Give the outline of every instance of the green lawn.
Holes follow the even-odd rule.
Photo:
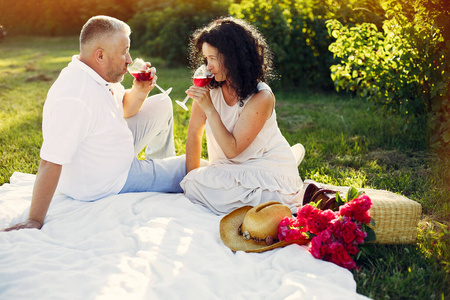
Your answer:
[[[448,179],[449,161],[430,153],[425,142],[425,132],[405,123],[402,119],[393,117],[385,118],[371,112],[365,103],[346,95],[303,90],[275,90],[277,101],[277,117],[282,132],[291,144],[299,142],[306,147],[306,156],[299,168],[301,176],[325,183],[348,186],[383,189],[404,195],[420,203],[423,209],[423,215],[418,228],[418,239],[415,245],[373,245],[371,253],[363,255],[357,263],[362,269],[353,272],[360,293],[376,299],[450,299],[450,226],[444,221],[450,219]],[[39,151],[42,140],[41,129],[41,113],[47,91],[61,70],[78,51],[78,37],[52,38],[28,37],[7,37],[0,45],[0,185],[7,182],[14,171],[36,173],[39,161]],[[174,87],[171,95],[174,100],[184,98],[184,92],[190,84],[190,71],[186,68],[169,69],[163,60],[151,57],[150,53],[132,53],[133,57],[141,56],[150,61],[157,69],[159,85],[165,88]],[[175,126],[175,141],[178,155],[184,153],[189,113],[174,104]],[[126,75],[124,86],[129,87],[132,81],[131,75]]]

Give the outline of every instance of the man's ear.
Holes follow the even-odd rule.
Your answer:
[[[104,63],[105,59],[105,50],[102,48],[97,48],[94,53],[94,57],[97,63],[101,65]]]

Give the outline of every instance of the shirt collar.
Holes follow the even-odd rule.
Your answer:
[[[79,68],[88,74],[97,82],[101,85],[104,86],[109,86],[113,84],[109,82],[102,78],[99,74],[86,64],[82,62],[79,58],[79,55],[72,55],[72,60],[69,64],[69,66],[73,66]]]

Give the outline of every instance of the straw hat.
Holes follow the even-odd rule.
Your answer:
[[[261,252],[285,246],[293,243],[304,244],[310,240],[282,241],[278,241],[278,226],[281,220],[285,217],[292,217],[289,207],[273,201],[264,203],[254,207],[250,206],[244,206],[233,211],[224,217],[220,223],[220,236],[225,245],[234,251],[257,252]]]

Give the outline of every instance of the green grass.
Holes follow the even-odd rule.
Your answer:
[[[353,271],[359,293],[378,299],[450,299],[450,249],[449,204],[450,160],[446,157],[439,157],[427,150],[424,131],[415,129],[420,126],[407,126],[401,118],[395,117],[384,118],[371,112],[364,103],[350,96],[301,90],[277,90],[277,117],[282,132],[291,144],[299,142],[306,146],[306,156],[299,168],[302,178],[310,178],[323,183],[369,188],[384,189],[401,194],[421,203],[423,210],[423,215],[419,224],[417,243],[410,245],[371,245],[369,252],[365,252],[357,262],[361,269]],[[42,140],[41,129],[41,113],[47,91],[61,70],[79,50],[77,37],[55,38],[25,37],[9,37],[0,43],[0,184],[7,183],[14,171],[36,173],[39,161],[39,151]],[[163,88],[173,87],[172,99],[181,99],[185,96],[184,92],[190,84],[190,71],[186,68],[169,69],[163,59],[152,58],[150,51],[146,53],[132,52],[133,57],[141,56],[151,61],[157,69],[158,82]],[[175,139],[177,154],[184,154],[189,113],[174,104],[175,128]],[[128,74],[123,82],[126,87],[131,86],[132,78]]]

